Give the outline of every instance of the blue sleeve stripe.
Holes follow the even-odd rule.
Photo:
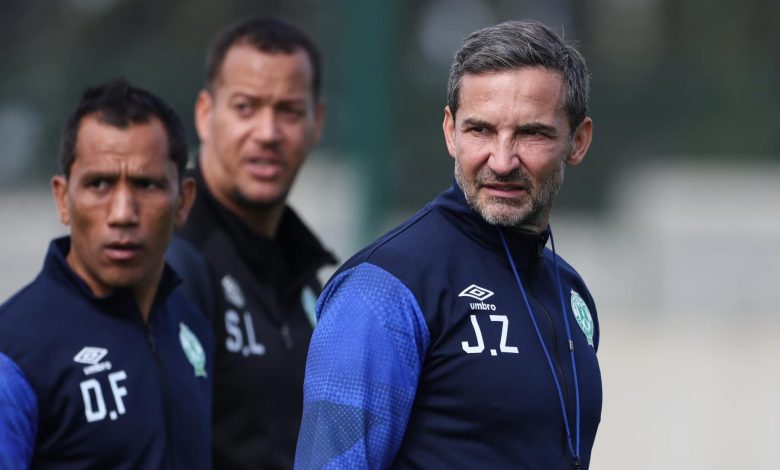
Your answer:
[[[0,352],[0,469],[24,469],[29,468],[34,452],[38,421],[36,396],[31,386],[18,366],[8,357]]]
[[[372,264],[364,263],[342,273],[329,283],[317,304],[318,322],[310,345],[304,388],[304,411],[296,458],[296,468],[384,468],[392,463],[401,444],[413,403],[424,358],[430,343],[428,328],[416,299],[409,289],[388,272]]]

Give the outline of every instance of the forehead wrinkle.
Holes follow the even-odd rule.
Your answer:
[[[115,174],[132,174],[154,172],[159,159],[174,165],[168,154],[168,139],[160,121],[152,120],[148,123],[133,124],[123,129],[95,120],[89,121],[85,120],[79,128],[77,138],[73,168],[80,169],[88,174],[98,173]]]
[[[541,124],[555,128],[559,120],[566,120],[565,107],[565,87],[562,74],[556,71],[539,67],[528,67],[519,69],[464,75],[461,84],[461,105],[457,112],[465,119],[487,122],[497,126],[505,126],[514,128],[528,124]],[[524,80],[517,76],[518,72],[529,73],[550,73],[559,78],[558,88],[550,86],[551,80]],[[554,96],[555,102],[554,108],[547,105]]]

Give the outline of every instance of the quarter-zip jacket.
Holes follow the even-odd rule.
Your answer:
[[[488,224],[469,207],[455,182],[452,187],[403,224],[362,251],[342,266],[328,283],[317,305],[318,323],[310,347],[304,390],[304,415],[296,456],[297,468],[414,468],[569,469],[577,464],[567,444],[563,413],[550,365],[557,375],[571,431],[576,434],[576,395],[580,397],[580,468],[587,468],[601,412],[601,380],[596,354],[599,336],[595,305],[581,277],[558,256],[561,290],[557,282],[554,254],[546,247],[550,230],[535,236],[502,229],[551,362],[547,360],[501,240],[498,227]],[[570,321],[579,390],[575,389],[570,351],[563,314]],[[562,313],[561,291],[567,311]]]
[[[189,301],[173,290],[179,280],[167,265],[146,325],[130,291],[118,290],[106,297],[95,297],[86,284],[72,271],[65,258],[70,246],[69,236],[52,241],[41,272],[35,280],[0,307],[0,468],[66,469],[101,468],[124,469],[210,469],[210,379],[213,347],[209,325]]]
[[[223,207],[209,192],[198,167],[193,174],[198,184],[198,193],[186,225],[176,236],[169,249],[168,260],[183,279],[183,288],[213,323],[216,341],[213,417],[214,467],[221,469],[292,469],[303,404],[302,387],[305,363],[314,322],[314,304],[322,288],[316,276],[319,268],[336,262],[289,207],[285,209],[277,234],[273,239],[255,234],[235,215]]]

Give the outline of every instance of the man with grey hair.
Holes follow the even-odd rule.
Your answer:
[[[304,415],[296,455],[297,468],[510,468],[545,469],[588,468],[603,401],[597,356],[599,332],[594,302],[581,276],[556,253],[548,221],[566,166],[581,163],[592,140],[592,120],[587,116],[588,72],[582,56],[541,23],[512,21],[476,31],[466,38],[451,67],[443,126],[447,147],[455,162],[455,183],[416,215],[347,261],[328,283],[317,305],[318,323],[309,349],[304,390]]]

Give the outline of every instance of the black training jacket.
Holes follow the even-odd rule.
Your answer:
[[[286,208],[275,240],[256,235],[238,218],[219,204],[208,191],[200,172],[197,168],[194,175],[198,184],[198,194],[186,225],[175,237],[168,255],[168,260],[184,280],[183,288],[213,322],[216,343],[213,418],[213,445],[214,467],[221,469],[292,469],[302,410],[302,392],[305,363],[314,322],[314,306],[321,289],[316,273],[321,267],[336,262],[290,208]]]

